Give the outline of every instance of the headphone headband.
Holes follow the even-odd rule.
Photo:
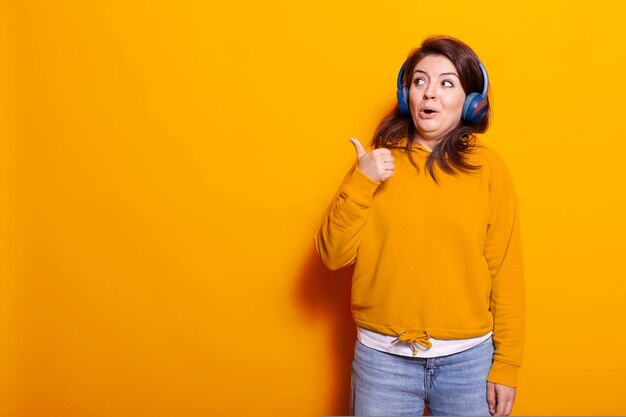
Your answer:
[[[406,60],[402,65],[402,66],[398,74],[397,81],[397,89],[399,90],[403,88],[402,81],[403,76],[406,65]]]
[[[488,76],[485,68],[481,61],[477,58],[483,76],[484,84],[483,90],[481,94],[484,98],[487,94],[488,86]]]

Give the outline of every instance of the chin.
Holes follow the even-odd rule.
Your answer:
[[[415,124],[417,130],[424,132],[428,132],[432,133],[433,132],[440,131],[441,129],[440,125],[438,124],[419,121],[419,122]]]
[[[437,140],[454,130],[454,127],[446,129],[445,130],[440,128],[435,128],[431,127],[420,127],[416,129],[417,133],[425,140]]]

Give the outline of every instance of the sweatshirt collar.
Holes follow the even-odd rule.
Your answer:
[[[422,154],[426,156],[428,156],[432,151],[417,142],[414,141],[412,147],[412,151],[416,153]],[[402,147],[406,146],[407,142],[407,138],[403,138],[400,144]]]

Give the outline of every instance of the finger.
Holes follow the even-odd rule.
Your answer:
[[[502,416],[506,415],[505,411],[507,404],[507,400],[505,396],[503,395],[497,395],[496,415],[501,416]]]
[[[388,170],[392,170],[395,169],[395,164],[391,162],[387,162],[383,164],[384,168]]]
[[[396,159],[392,156],[390,155],[379,155],[375,157],[377,158],[376,159],[383,162],[392,162]]]
[[[496,399],[495,386],[492,382],[487,382],[487,400],[489,407],[489,411],[492,415],[495,414],[496,406],[495,408],[496,403]]]
[[[349,141],[352,142],[355,148],[357,155],[358,159],[359,158],[367,153],[366,152],[364,148],[358,139],[354,138],[350,138]]]
[[[390,170],[386,170],[381,174],[381,178],[383,181],[394,176],[394,171]]]
[[[392,155],[391,151],[389,149],[385,148],[378,148],[373,151],[374,152],[376,156],[381,155]]]
[[[508,416],[511,414],[513,406],[514,400],[512,399],[510,399],[506,402],[505,413],[504,415]]]

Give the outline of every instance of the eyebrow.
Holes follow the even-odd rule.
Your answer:
[[[450,72],[443,72],[445,73],[441,73],[440,76],[445,75],[451,75],[455,76],[460,79],[460,78],[456,73]],[[425,74],[430,77],[430,75],[426,72],[422,70],[416,69],[414,72],[414,74],[418,72]]]

